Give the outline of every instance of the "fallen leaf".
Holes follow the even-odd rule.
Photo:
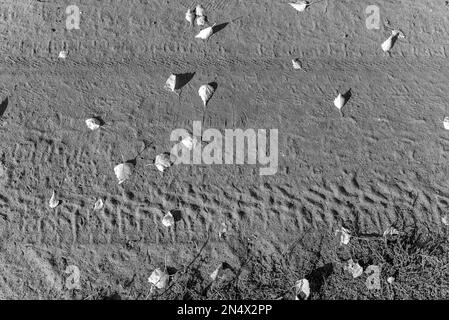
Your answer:
[[[214,24],[215,25],[206,28],[200,31],[195,37],[203,40],[207,40],[213,33],[213,27],[216,25]]]
[[[204,26],[207,22],[207,17],[205,16],[200,16],[196,18],[196,24],[199,26]]]
[[[162,219],[162,223],[165,227],[169,227],[173,226],[175,222],[174,219],[173,214],[172,216],[171,212],[168,212]]]
[[[213,281],[215,281],[216,280],[218,276],[220,271],[222,270],[223,264],[221,263],[212,273],[210,276]]]
[[[388,52],[391,50],[395,43],[398,37],[399,38],[405,38],[405,35],[399,30],[393,30],[392,33],[389,38],[388,38],[382,43],[381,47],[384,52]]]
[[[173,162],[170,155],[166,153],[163,153],[156,156],[154,164],[159,171],[163,172],[173,164]]]
[[[116,176],[118,180],[118,184],[120,184],[127,180],[131,175],[133,171],[133,165],[132,165],[128,163],[122,163],[115,166],[114,171]]]
[[[188,9],[185,15],[185,19],[188,21],[191,26],[192,26],[193,22],[195,18],[195,13],[192,11],[194,10]]]
[[[195,12],[197,16],[203,16],[205,15],[205,11],[204,7],[200,4],[201,5],[197,5],[195,9]]]
[[[207,84],[203,85],[199,88],[198,93],[203,102],[204,108],[210,99],[214,93],[215,90],[214,89],[211,85]]]
[[[390,227],[386,229],[383,234],[384,237],[389,236],[398,235],[401,233],[398,230],[393,227]]]
[[[340,244],[343,245],[347,245],[350,241],[351,236],[350,235],[350,231],[347,229],[343,227],[340,227],[342,228],[338,231],[340,234]]]
[[[345,105],[347,101],[346,100],[342,95],[340,92],[336,98],[335,97],[334,103],[335,107],[337,107],[340,111],[341,109],[344,105]]]
[[[306,279],[300,279],[302,280],[298,280],[295,285],[296,291],[295,300],[307,300],[310,295],[310,288],[309,281]]]
[[[148,279],[148,282],[152,285],[159,289],[164,289],[167,285],[169,281],[169,275],[163,271],[158,268],[154,270]]]
[[[443,125],[445,130],[449,130],[449,117],[445,117],[443,120]]]
[[[95,118],[90,118],[86,120],[85,121],[85,122],[87,126],[90,130],[96,130],[100,128],[101,124],[99,120]]]
[[[447,214],[441,218],[442,223],[447,226],[449,226],[449,215]]]
[[[178,79],[176,75],[175,74],[171,74],[167,80],[164,86],[165,89],[170,90],[174,92],[177,87],[177,81]]]
[[[54,190],[53,189],[52,195],[49,201],[49,207],[53,209],[54,208],[58,206],[60,202],[59,200],[56,200],[56,195]]]
[[[311,4],[307,1],[300,1],[296,3],[289,3],[293,8],[300,12],[302,12]]]
[[[395,278],[393,277],[388,277],[387,280],[388,283],[391,284],[395,281]]]
[[[302,69],[302,65],[301,61],[297,58],[293,59],[292,60],[292,65],[295,70],[297,70]]]
[[[222,222],[221,225],[222,227],[220,231],[219,232],[219,237],[222,237],[227,231],[227,227],[225,222]]]
[[[94,210],[100,210],[102,209],[104,204],[103,203],[102,199],[99,199],[95,202],[94,206]]]
[[[188,136],[181,140],[181,143],[186,149],[191,150],[195,148],[195,147],[198,143],[198,139],[195,137]]]
[[[354,262],[351,258],[347,263],[347,264],[348,265],[344,266],[344,270],[348,271],[353,277],[354,278],[356,278],[363,274],[363,269],[358,263],[354,263]]]

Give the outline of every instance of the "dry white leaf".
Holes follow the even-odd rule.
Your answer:
[[[340,234],[340,244],[343,245],[347,245],[350,241],[350,231],[347,229],[343,227],[340,227],[342,228],[338,231]]]
[[[194,10],[188,9],[185,15],[185,19],[189,22],[190,25],[192,25],[195,18],[195,13],[192,11]]]
[[[302,69],[302,65],[301,61],[297,58],[293,59],[292,60],[292,64],[294,69],[297,70]]]
[[[188,136],[181,140],[181,143],[186,149],[191,150],[195,148],[198,144],[198,139],[195,137]]]
[[[210,276],[213,281],[215,281],[217,279],[218,275],[222,268],[223,264],[220,264],[212,273]]]
[[[7,167],[2,163],[0,163],[0,183],[1,183],[5,182],[8,178],[8,172],[7,174],[8,170]]]
[[[99,120],[95,118],[90,118],[86,120],[85,121],[85,122],[87,126],[90,130],[96,130],[100,128],[101,124]]]
[[[449,117],[445,117],[443,120],[443,123],[444,129],[449,130]]]
[[[390,51],[392,47],[395,40],[395,36],[392,35],[384,41],[381,45],[382,50],[385,52],[386,52]]]
[[[222,222],[221,225],[222,227],[220,231],[219,232],[219,237],[222,237],[227,231],[227,227],[225,222]]]
[[[343,95],[339,93],[337,97],[335,98],[334,103],[335,107],[337,107],[340,111],[341,109],[346,103],[346,99],[342,96]]]
[[[383,234],[384,237],[389,236],[398,235],[400,234],[398,230],[393,227],[390,227],[386,229]]]
[[[49,207],[53,209],[54,208],[58,206],[60,202],[59,200],[56,200],[56,195],[54,190],[53,189],[52,195],[49,201]]]
[[[165,89],[170,90],[174,92],[177,87],[177,80],[178,80],[176,75],[175,74],[171,74],[167,80],[164,86]]]
[[[199,16],[204,16],[205,14],[205,10],[201,4],[199,5],[197,5],[195,11],[196,15]]]
[[[94,205],[94,210],[100,210],[102,209],[104,204],[103,203],[102,199],[101,198],[97,200]]]
[[[300,12],[302,12],[311,4],[307,1],[300,1],[296,3],[289,3],[293,8]]]
[[[156,156],[154,164],[159,171],[164,172],[164,170],[170,167],[173,163],[169,154],[163,153]]]
[[[67,58],[68,54],[68,51],[67,50],[63,50],[59,52],[58,58],[64,59]]]
[[[388,283],[391,284],[395,281],[395,278],[393,277],[388,277],[387,280]]]
[[[214,92],[214,88],[210,85],[208,84],[204,84],[206,85],[203,85],[199,88],[198,93],[201,98],[203,102],[204,108],[210,99],[212,96]]]
[[[205,16],[199,16],[198,18],[197,16],[196,23],[199,26],[203,26],[205,25],[207,21],[207,17]]]
[[[121,163],[114,167],[114,171],[116,176],[118,180],[118,184],[120,184],[127,180],[132,174],[134,165],[127,163]]]
[[[213,27],[216,25],[212,25],[214,26],[211,26],[201,30],[195,37],[200,39],[207,40],[213,33]]]
[[[171,212],[168,212],[162,219],[162,223],[165,227],[169,227],[173,226],[175,222],[174,219],[173,214],[172,216]]]
[[[392,33],[389,38],[384,41],[381,46],[381,47],[384,52],[387,52],[391,50],[393,46],[397,39],[398,38],[405,38],[405,35],[399,30],[393,30]]]
[[[348,263],[344,268],[344,270],[348,271],[353,277],[354,278],[356,278],[363,274],[363,269],[358,263],[354,263],[354,262],[351,258],[348,262]]]
[[[449,226],[449,215],[447,214],[441,218],[442,223],[447,226]]]
[[[164,289],[167,285],[169,281],[169,275],[163,271],[158,268],[154,270],[148,279],[148,282],[152,285],[159,289]]]
[[[306,279],[301,279],[296,282],[295,287],[296,291],[295,300],[307,300],[310,295],[310,288],[309,281]]]

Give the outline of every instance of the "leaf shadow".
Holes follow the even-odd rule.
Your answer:
[[[0,117],[4,117],[3,116],[7,109],[9,103],[9,99],[8,96],[5,100],[4,99],[0,105]]]
[[[181,89],[190,82],[193,78],[195,74],[195,72],[191,73],[186,73],[176,74],[177,81],[176,84],[175,88],[176,90]]]
[[[219,32],[225,28],[229,23],[230,22],[225,22],[220,24],[219,24],[212,27],[213,34],[215,34]]]

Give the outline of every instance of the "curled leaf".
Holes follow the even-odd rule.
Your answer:
[[[199,26],[204,26],[207,22],[207,17],[205,16],[199,16],[198,18],[197,16],[196,23]]]
[[[172,216],[171,212],[168,212],[162,219],[162,223],[165,227],[169,227],[173,226],[175,222],[174,219],[173,214]]]
[[[195,13],[192,11],[194,10],[188,9],[185,15],[185,19],[189,22],[190,25],[192,25],[195,18]]]
[[[56,195],[54,190],[53,189],[52,195],[49,201],[49,207],[53,209],[54,208],[58,206],[60,202],[60,201],[56,199]]]
[[[68,55],[68,51],[67,50],[63,50],[59,52],[58,58],[62,59],[66,59]]]

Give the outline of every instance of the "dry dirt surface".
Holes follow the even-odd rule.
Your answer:
[[[258,298],[263,290],[267,299],[293,298],[295,282],[330,264],[334,270],[352,255],[340,246],[334,232],[343,226],[362,238],[379,237],[392,224],[401,230],[424,227],[447,237],[447,227],[441,222],[449,207],[449,131],[443,130],[443,118],[449,115],[448,100],[449,7],[442,0],[389,1],[323,0],[300,14],[283,1],[261,0],[220,0],[202,2],[211,23],[226,24],[206,42],[195,38],[200,28],[185,21],[185,11],[198,3],[189,0],[144,0],[60,1],[2,0],[0,6],[0,93],[1,105],[0,142],[0,299],[147,299]],[[279,129],[279,169],[274,176],[260,176],[257,165],[176,165],[162,174],[149,164],[156,154],[171,150],[170,132],[177,128],[191,128],[192,122],[203,118],[203,106],[197,92],[200,85],[214,81],[219,86],[207,106],[204,125],[211,128]],[[170,73],[195,73],[179,96],[162,88]],[[131,178],[119,186],[113,169],[118,163],[135,158],[143,148]],[[156,267],[171,274],[168,290],[151,291],[147,278]],[[80,30],[66,30],[66,6],[76,4],[81,10]],[[367,30],[365,7],[374,4],[380,8],[381,21],[380,30]],[[403,31],[407,38],[399,39],[389,55],[379,48],[394,27]],[[332,104],[337,93],[351,89],[352,97],[340,113]],[[106,122],[100,130],[90,131],[83,122],[94,115]],[[220,284],[212,283],[209,275],[223,262],[227,267]],[[160,221],[169,210],[175,213],[175,225],[168,229]],[[60,203],[54,210],[47,204],[54,189]],[[72,265],[79,269],[79,288],[70,288],[75,278]],[[304,70],[293,70],[291,58],[301,59]],[[94,202],[101,197],[105,208],[94,212]],[[59,52],[65,48],[70,52],[66,59],[58,59]],[[266,291],[282,284],[285,289],[271,293]],[[447,297],[448,292],[439,290],[434,297]],[[312,298],[322,288],[312,285]],[[367,293],[363,288],[351,299]]]

